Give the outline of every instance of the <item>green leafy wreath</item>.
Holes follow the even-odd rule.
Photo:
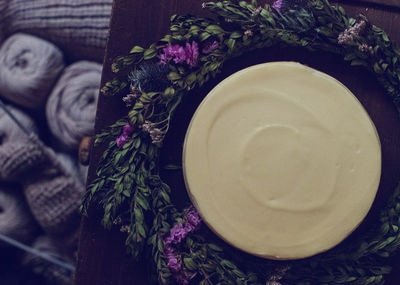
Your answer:
[[[107,229],[117,225],[127,234],[126,246],[134,258],[145,258],[154,260],[153,281],[162,284],[266,284],[370,284],[383,284],[385,275],[391,271],[388,260],[400,247],[400,186],[395,190],[386,207],[381,210],[380,218],[361,239],[354,243],[343,245],[336,250],[303,260],[283,262],[253,260],[231,250],[223,243],[210,241],[206,226],[199,229],[201,220],[193,206],[183,210],[177,209],[170,197],[170,188],[159,176],[159,158],[163,140],[168,130],[172,118],[183,97],[191,90],[199,87],[220,72],[225,61],[252,50],[278,45],[301,47],[311,50],[320,50],[340,55],[352,65],[361,65],[372,71],[398,108],[400,99],[400,50],[391,41],[383,30],[371,24],[362,15],[357,19],[348,17],[342,7],[330,5],[327,0],[312,0],[305,4],[298,1],[276,1],[274,5],[261,7],[254,0],[250,3],[243,1],[238,3],[229,1],[204,3],[202,7],[216,14],[218,20],[191,16],[173,16],[171,20],[170,33],[146,49],[136,46],[125,56],[116,59],[112,67],[116,77],[101,89],[104,95],[126,94],[123,100],[130,109],[128,114],[97,136],[96,143],[108,146],[97,170],[97,177],[89,187],[82,204],[82,210],[85,215],[92,202],[100,203],[104,209],[103,224]]]

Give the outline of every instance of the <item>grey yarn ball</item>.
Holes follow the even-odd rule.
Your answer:
[[[10,143],[17,141],[26,136],[26,135],[3,109],[0,108],[0,148],[5,144]],[[23,112],[17,108],[9,105],[5,106],[12,114],[21,124],[25,129],[33,133],[37,133],[37,128],[35,123],[33,119]]]
[[[56,46],[51,43],[30,35],[22,34],[15,34],[6,40],[0,48],[0,95],[14,103],[27,108],[36,109],[40,108],[44,104],[49,93],[56,79],[61,71],[64,67],[63,54]]]
[[[80,61],[69,66],[65,69],[52,92],[48,100],[46,108],[46,115],[48,124],[51,132],[55,137],[59,144],[66,150],[77,150],[80,142],[84,136],[90,135],[94,135],[94,124],[100,85],[102,66],[94,62]]]

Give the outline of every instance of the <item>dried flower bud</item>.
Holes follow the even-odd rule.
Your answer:
[[[245,35],[249,37],[253,36],[253,32],[251,30],[247,30],[244,32],[244,36]]]

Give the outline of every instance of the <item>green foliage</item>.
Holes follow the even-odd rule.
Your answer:
[[[183,213],[178,210],[171,199],[169,186],[162,181],[159,175],[159,148],[144,130],[144,124],[151,122],[166,133],[173,114],[187,92],[201,86],[220,72],[226,60],[256,49],[279,45],[326,51],[340,55],[353,66],[364,66],[374,73],[397,105],[399,101],[400,69],[400,49],[392,43],[383,30],[368,23],[364,18],[354,19],[347,16],[343,8],[330,5],[327,0],[313,0],[302,6],[295,6],[282,12],[267,6],[259,7],[256,1],[226,1],[205,3],[204,7],[216,15],[217,20],[192,16],[171,16],[170,33],[147,49],[135,46],[128,55],[116,59],[112,68],[117,77],[105,84],[102,90],[103,94],[116,94],[122,92],[129,84],[128,74],[144,61],[156,61],[166,45],[183,44],[194,41],[202,47],[216,40],[219,44],[217,48],[208,53],[200,52],[197,66],[192,68],[187,65],[170,63],[167,77],[171,85],[162,92],[142,92],[127,115],[97,136],[96,143],[106,147],[97,171],[97,177],[89,187],[82,204],[82,212],[86,214],[90,204],[95,203],[101,205],[104,211],[102,222],[107,229],[116,224],[128,227],[126,242],[128,251],[136,258],[141,258],[144,250],[148,249],[155,265],[155,274],[160,284],[171,284],[172,273],[167,265],[163,240],[173,224],[182,221]],[[386,208],[382,209],[380,219],[357,243],[340,245],[337,249],[305,260],[289,262],[291,269],[284,275],[283,284],[383,284],[385,275],[391,270],[387,259],[398,251],[400,244],[400,185],[394,193]],[[277,264],[271,261],[260,264],[245,260],[241,256],[233,256],[223,244],[219,245],[209,242],[205,231],[188,236],[177,250],[184,272],[193,276],[195,284],[265,284],[267,272],[273,272]],[[364,30],[344,44],[339,44],[338,38],[360,21],[366,21]],[[128,123],[136,129],[124,147],[118,148],[115,141],[122,132],[122,127]]]

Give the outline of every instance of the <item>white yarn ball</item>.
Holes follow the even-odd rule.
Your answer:
[[[44,104],[49,93],[57,77],[64,67],[63,53],[55,46],[51,43],[36,37],[24,34],[15,34],[7,39],[0,48],[0,95],[14,103],[27,108],[35,109],[39,108]]]

